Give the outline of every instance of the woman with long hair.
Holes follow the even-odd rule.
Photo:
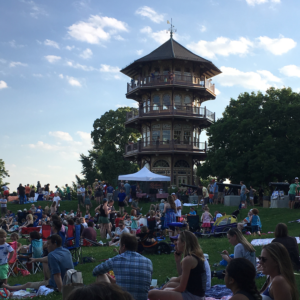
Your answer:
[[[277,242],[285,246],[289,254],[294,270],[298,271],[300,269],[299,250],[296,238],[288,235],[288,229],[286,224],[284,223],[278,223],[276,227],[274,235],[275,235],[275,239],[271,242]]]
[[[168,224],[171,223],[176,222],[176,216],[177,210],[173,197],[169,195],[167,199],[167,201],[164,206],[164,211],[165,215],[164,226],[165,228],[169,228]],[[170,230],[169,235],[171,236],[175,235],[174,234],[173,230]]]
[[[224,280],[227,288],[231,289],[233,296],[229,299],[234,300],[261,300],[262,298],[257,288],[255,281],[256,275],[256,271],[251,262],[244,258],[235,258],[230,261],[225,271],[225,276]]]
[[[258,269],[263,271],[261,272],[268,276],[266,281],[264,285],[260,291],[263,298],[263,300],[295,300],[299,299],[294,273],[290,257],[286,248],[280,243],[273,242],[269,244],[264,246],[263,247],[259,261],[260,265]]]
[[[254,248],[243,235],[241,231],[236,228],[232,228],[228,231],[227,236],[229,243],[233,245],[234,247],[234,258],[243,258],[248,259],[253,265],[255,269],[256,267],[256,259],[255,250]],[[233,258],[229,258],[229,254],[227,250],[223,250],[222,258],[228,262]]]
[[[96,207],[95,211],[99,210],[100,211],[99,218],[100,230],[100,234],[102,239],[106,238],[106,231],[110,236],[111,234],[111,224],[108,218],[108,202],[106,198],[103,199],[103,204],[102,204],[97,207]]]
[[[164,286],[162,290],[153,290],[149,291],[148,296],[149,300],[154,300],[158,299],[163,300],[200,300],[205,299],[206,281],[206,274],[204,262],[205,260],[202,249],[201,249],[196,236],[192,232],[184,231],[179,234],[176,246],[176,251],[183,254],[184,257],[179,266],[180,270],[177,271],[182,275],[173,278]]]
[[[26,217],[26,221],[24,225],[18,228],[20,229],[24,227],[33,227],[33,218],[32,214],[28,214]],[[21,230],[20,231],[21,233]]]

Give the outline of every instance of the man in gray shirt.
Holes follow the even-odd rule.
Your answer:
[[[128,182],[127,180],[124,186],[126,192],[126,196],[129,196],[131,187],[129,183]]]

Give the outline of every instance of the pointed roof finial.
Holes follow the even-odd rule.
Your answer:
[[[171,24],[168,20],[167,23],[168,24],[170,24],[171,25],[169,31],[168,29],[167,33],[170,32],[170,37],[172,40],[173,34],[174,33],[178,31],[174,28],[176,26],[172,25],[172,17],[171,19]]]

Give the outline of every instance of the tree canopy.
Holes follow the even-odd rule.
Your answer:
[[[125,128],[124,124],[126,120],[126,113],[133,110],[131,107],[122,107],[115,110],[110,110],[99,118],[95,120],[93,125],[94,129],[91,134],[94,144],[94,148],[90,151],[88,156],[81,154],[81,160],[83,167],[82,173],[89,184],[93,183],[95,178],[108,181],[112,183],[116,182],[118,175],[135,172],[138,170],[137,165],[129,161],[125,160],[123,156],[126,145],[130,142],[136,142],[140,135],[139,131],[129,128]]]
[[[207,131],[209,142],[209,149],[206,161],[198,167],[197,175],[203,177],[211,175],[223,178],[229,178],[233,183],[237,183],[241,180],[253,185],[265,185],[272,181],[279,181],[290,180],[299,175],[300,159],[300,129],[299,122],[300,100],[300,94],[292,92],[291,88],[284,88],[280,89],[270,88],[265,94],[252,92],[251,94],[247,93],[240,94],[237,100],[231,99],[229,104],[225,109],[222,118],[218,119]]]
[[[4,185],[9,183],[5,182],[4,183],[4,178],[9,177],[10,177],[9,172],[8,174],[8,170],[5,169],[5,163],[1,158],[0,161],[0,188]]]

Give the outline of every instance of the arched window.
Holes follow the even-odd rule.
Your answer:
[[[153,98],[153,110],[159,110],[160,104],[160,97],[159,95],[155,95]]]
[[[169,165],[167,161],[163,160],[159,160],[154,163],[153,167],[162,168],[169,167]]]
[[[163,96],[163,109],[169,109],[171,104],[171,103],[170,99],[171,101],[170,95],[166,94],[164,95]]]
[[[175,95],[174,99],[174,103],[175,109],[180,109],[182,104],[182,99],[181,95],[177,94],[178,95]]]
[[[176,162],[174,166],[174,167],[181,168],[188,168],[190,167],[188,163],[187,162],[183,160],[180,160]]]
[[[189,96],[185,96],[184,100],[184,104],[191,105],[191,97]]]

